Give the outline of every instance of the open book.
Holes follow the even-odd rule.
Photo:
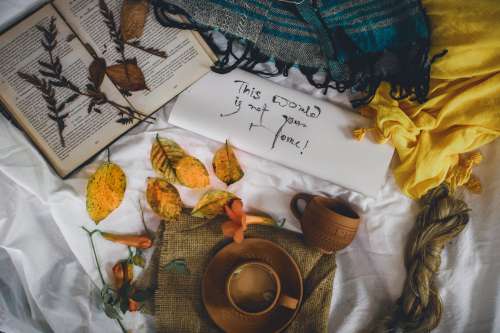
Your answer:
[[[209,71],[213,61],[213,55],[199,35],[194,32],[162,27],[150,12],[140,38],[125,39],[120,29],[121,0],[56,0],[51,4],[45,5],[5,32],[0,37],[0,100],[7,110],[27,134],[59,175],[65,177],[120,136],[141,121],[153,121],[152,114],[162,106]]]

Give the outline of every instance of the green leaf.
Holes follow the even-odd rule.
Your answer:
[[[132,257],[132,261],[134,265],[144,268],[145,266],[145,258],[140,255],[137,254]]]
[[[189,275],[190,273],[189,268],[188,268],[185,260],[183,259],[175,259],[165,265],[163,269],[167,272],[172,272],[184,275]]]
[[[105,304],[104,311],[107,317],[111,318],[112,319],[121,319],[121,317],[119,313],[116,308],[112,305],[108,304]]]
[[[123,314],[124,314],[128,311],[129,299],[127,298],[120,298],[120,309]]]

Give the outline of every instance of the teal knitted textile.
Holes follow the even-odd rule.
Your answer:
[[[287,75],[288,69],[294,65],[299,67],[311,84],[326,91],[329,87],[342,91],[349,88],[362,96],[353,102],[354,106],[368,103],[382,80],[391,82],[391,95],[397,99],[412,97],[423,103],[427,95],[430,66],[432,60],[428,60],[429,28],[425,14],[419,0],[273,0],[157,0],[153,2],[158,21],[165,26],[197,30],[203,35],[209,44],[220,57],[213,69],[222,74],[238,67],[264,75]],[[224,49],[213,42],[213,31],[223,33],[228,42]],[[270,72],[254,70],[257,63],[274,62],[275,70]],[[181,23],[168,14],[180,14],[188,19],[188,23]],[[241,44],[244,50],[239,54],[235,52],[235,44]],[[323,71],[323,75],[316,74]]]

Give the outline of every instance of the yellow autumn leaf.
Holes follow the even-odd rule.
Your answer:
[[[179,194],[176,188],[166,180],[159,178],[148,178],[146,195],[148,203],[154,212],[166,220],[174,220],[179,217],[182,207],[182,202]]]
[[[232,193],[226,191],[218,190],[212,190],[205,193],[201,198],[193,209],[191,215],[196,217],[205,218],[213,218],[220,214],[224,213],[224,206],[234,199],[237,199],[238,197]]]
[[[179,182],[175,173],[174,165],[183,157],[187,156],[184,150],[174,141],[169,139],[161,138],[157,135],[151,149],[150,155],[150,159],[153,169],[161,176],[171,183],[175,183]]]
[[[86,205],[88,213],[91,219],[97,224],[106,217],[119,206],[123,198],[126,187],[126,177],[123,171],[117,164],[106,162],[102,164],[90,178],[87,185],[87,198]]]
[[[191,188],[201,188],[205,187],[209,185],[209,177],[208,172],[203,163],[194,157],[190,156],[186,156],[181,159],[175,164],[175,173],[180,183],[185,186]]]
[[[230,185],[240,180],[244,175],[244,173],[240,165],[230,144],[226,141],[225,145],[218,150],[214,155],[213,162],[212,162],[215,174],[222,181],[228,185]]]

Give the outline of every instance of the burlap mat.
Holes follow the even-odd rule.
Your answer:
[[[178,221],[161,225],[157,233],[157,247],[147,268],[137,283],[142,287],[152,287],[156,290],[153,299],[145,306],[144,311],[154,315],[156,320],[158,332],[192,333],[197,332],[220,332],[208,315],[201,300],[201,281],[204,271],[212,256],[229,241],[223,239],[219,220],[210,221],[182,214]],[[267,226],[251,225],[244,236],[249,237],[259,237],[275,242],[285,249],[296,260],[304,279],[304,298],[299,314],[285,332],[309,333],[326,332],[332,292],[333,280],[336,267],[334,255],[324,255],[318,250],[306,247],[299,234],[283,229]],[[183,274],[165,270],[164,266],[176,259],[185,259],[190,274]]]

